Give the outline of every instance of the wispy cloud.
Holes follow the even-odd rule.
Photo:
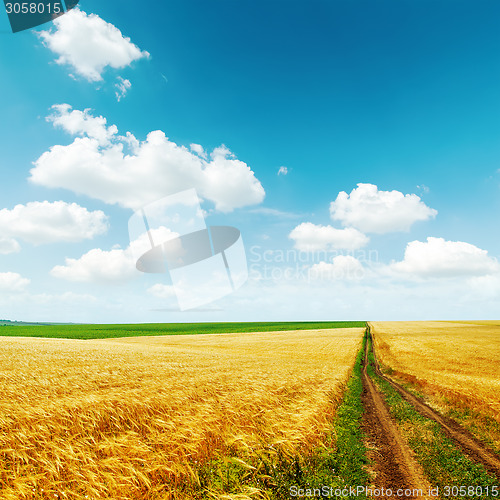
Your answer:
[[[293,219],[302,217],[305,215],[303,214],[291,212],[283,211],[277,209],[265,207],[258,207],[253,209],[248,210],[249,213],[264,215],[273,217]]]
[[[128,79],[124,79],[120,77],[118,77],[118,81],[115,85],[116,90],[115,95],[117,99],[118,102],[125,96],[132,85],[130,81]]]

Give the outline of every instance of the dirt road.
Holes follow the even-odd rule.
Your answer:
[[[407,402],[408,402],[422,415],[438,423],[449,438],[473,461],[482,465],[493,475],[500,481],[500,457],[484,443],[479,440],[455,421],[442,415],[437,411],[432,408],[419,398],[413,395],[400,385],[388,377],[382,374],[376,355],[375,350],[373,350],[375,365],[374,367],[378,375],[383,378],[393,386]]]
[[[404,440],[391,416],[382,396],[378,391],[367,372],[368,362],[368,341],[365,350],[363,369],[363,388],[362,401],[365,409],[363,425],[365,433],[368,438],[368,457],[373,462],[375,475],[372,487],[385,490],[390,489],[394,494],[398,490],[404,490],[404,494],[397,497],[402,499],[429,498],[426,494],[430,487],[419,465],[413,456],[412,452]],[[417,492],[412,490],[423,490],[423,496]]]

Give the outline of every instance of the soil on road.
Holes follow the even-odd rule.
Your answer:
[[[454,443],[458,447],[473,461],[483,465],[488,472],[495,476],[500,482],[500,459],[496,453],[484,443],[478,439],[467,430],[455,421],[443,415],[425,403],[422,399],[417,397],[390,378],[382,374],[376,355],[375,351],[373,351],[375,362],[374,368],[379,376],[383,378],[392,385],[394,389],[422,415],[438,423],[444,432]]]
[[[363,388],[362,401],[365,409],[363,423],[364,431],[367,436],[368,457],[374,464],[374,477],[372,487],[378,489],[391,490],[396,497],[396,490],[404,490],[405,494],[397,497],[401,499],[427,498],[430,486],[412,452],[398,430],[397,425],[392,418],[381,394],[377,389],[367,373],[368,362],[368,341],[365,350],[363,369]],[[422,490],[422,495],[416,490]]]

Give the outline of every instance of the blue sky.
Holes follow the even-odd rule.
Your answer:
[[[165,2],[154,8],[140,8],[137,3],[81,1],[79,9],[37,29],[11,34],[5,12],[0,13],[1,132],[0,178],[3,188],[0,203],[0,317],[24,320],[84,322],[367,319],[496,318],[500,296],[499,240],[500,126],[498,2],[452,1],[269,1]],[[249,264],[249,280],[239,290],[202,308],[179,312],[169,276],[147,275],[127,270],[128,220],[138,206],[132,192],[120,190],[123,181],[144,190],[143,203],[195,186],[199,192],[208,224],[232,225],[241,230]],[[154,131],[162,131],[169,140],[154,148],[156,160],[138,151],[135,172],[123,173],[121,162],[113,163],[109,152],[118,144],[133,156],[122,138],[128,131],[141,143]],[[85,155],[75,151],[78,140],[87,138],[90,123],[112,137],[84,153],[100,155],[102,169],[86,170]],[[167,152],[185,146],[184,161],[206,165],[191,175]],[[203,146],[207,160],[189,152],[191,143]],[[212,164],[216,186],[209,186],[203,170]],[[141,172],[158,177],[157,185],[147,187]],[[211,160],[210,153],[223,144],[235,157],[221,151]],[[119,82],[128,82],[123,96],[117,96]],[[60,157],[53,154],[55,145],[63,147]],[[93,43],[104,47],[96,57]]]

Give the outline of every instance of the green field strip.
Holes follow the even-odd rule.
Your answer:
[[[0,336],[21,337],[33,337],[79,339],[84,340],[142,336],[173,335],[233,333],[278,331],[297,330],[347,328],[365,328],[365,321],[333,321],[331,322],[241,322],[231,323],[227,322],[211,323],[161,323],[139,324],[93,324],[63,325],[45,325],[27,326],[23,325],[9,326],[0,326]]]

